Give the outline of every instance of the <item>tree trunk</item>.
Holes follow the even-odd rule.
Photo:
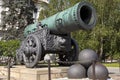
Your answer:
[[[101,36],[100,40],[100,44],[98,52],[99,60],[102,61],[103,53],[103,38]]]

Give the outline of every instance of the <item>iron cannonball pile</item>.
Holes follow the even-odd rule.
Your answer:
[[[67,75],[68,73],[68,78],[71,79],[79,79],[86,78],[93,79],[93,75],[96,79],[101,80],[107,80],[109,72],[108,72],[107,68],[100,63],[98,62],[95,63],[94,68],[95,76],[93,73],[93,64],[92,63],[96,61],[98,61],[98,56],[96,52],[94,50],[90,49],[86,49],[82,50],[79,54],[78,59],[80,64],[75,64],[71,66],[70,67],[68,70]]]
[[[86,76],[86,70],[82,65],[78,64],[75,64],[71,66],[68,70],[68,78],[75,79],[85,78]]]
[[[95,75],[96,79],[101,80],[107,80],[108,76],[108,70],[105,66],[100,63],[96,63],[95,66]],[[88,78],[92,79],[93,75],[93,66],[91,65],[88,69],[87,73],[88,77]]]
[[[98,56],[94,50],[90,49],[86,49],[82,50],[79,54],[78,60],[79,60],[81,64],[87,68],[91,65],[93,61],[97,61],[98,60]]]

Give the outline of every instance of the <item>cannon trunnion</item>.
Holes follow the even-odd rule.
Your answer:
[[[25,37],[26,37],[22,43],[19,50],[17,52],[16,56],[19,62],[21,63],[25,62],[23,63],[27,66],[26,67],[32,68],[36,66],[39,61],[44,59],[45,54],[51,53],[54,54],[58,54],[60,62],[61,61],[76,61],[78,60],[79,48],[77,42],[72,38],[71,37],[70,32],[71,32],[82,29],[84,30],[88,30],[93,28],[95,26],[96,22],[96,15],[95,10],[89,3],[85,2],[80,2],[82,3],[78,3],[74,6],[64,11],[58,13],[37,23],[37,22],[33,24],[29,25],[25,28],[24,33]],[[57,63],[60,65],[67,65],[69,64]]]

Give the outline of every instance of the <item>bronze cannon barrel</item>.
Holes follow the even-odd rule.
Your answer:
[[[43,27],[47,27],[51,31],[55,33],[59,33],[63,34],[72,32],[77,30],[84,29],[82,30],[87,30],[91,29],[95,26],[96,22],[96,12],[94,8],[90,3],[86,2],[80,2],[76,4],[72,7],[65,10],[61,12],[59,12],[54,15],[40,21],[42,26]],[[27,32],[34,32],[34,31],[37,27],[35,22],[34,24],[27,26],[24,32],[25,34],[26,36],[27,34]]]
[[[44,24],[46,28],[47,27],[52,31],[63,33],[67,33],[72,32],[77,30],[82,29],[88,30],[93,28],[95,26],[96,22],[96,14],[95,10],[92,6],[92,5],[86,2],[81,2],[79,3],[78,3],[72,7],[68,9],[63,11],[56,14],[41,21],[41,23],[44,27]]]

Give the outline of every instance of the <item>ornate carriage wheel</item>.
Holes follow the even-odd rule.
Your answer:
[[[66,61],[70,62],[70,61],[77,61],[78,60],[79,48],[77,42],[73,38],[71,39],[71,51],[67,53],[59,54],[59,59],[60,61],[63,61],[63,63],[62,62],[58,62],[58,63],[60,66],[69,66],[72,65],[73,63],[66,63]],[[64,62],[65,61],[65,62]]]
[[[31,68],[35,67],[40,59],[41,59],[42,49],[41,43],[39,39],[36,35],[32,34],[30,35],[28,35],[24,42],[24,52],[23,56],[24,62],[26,66],[26,67]]]

